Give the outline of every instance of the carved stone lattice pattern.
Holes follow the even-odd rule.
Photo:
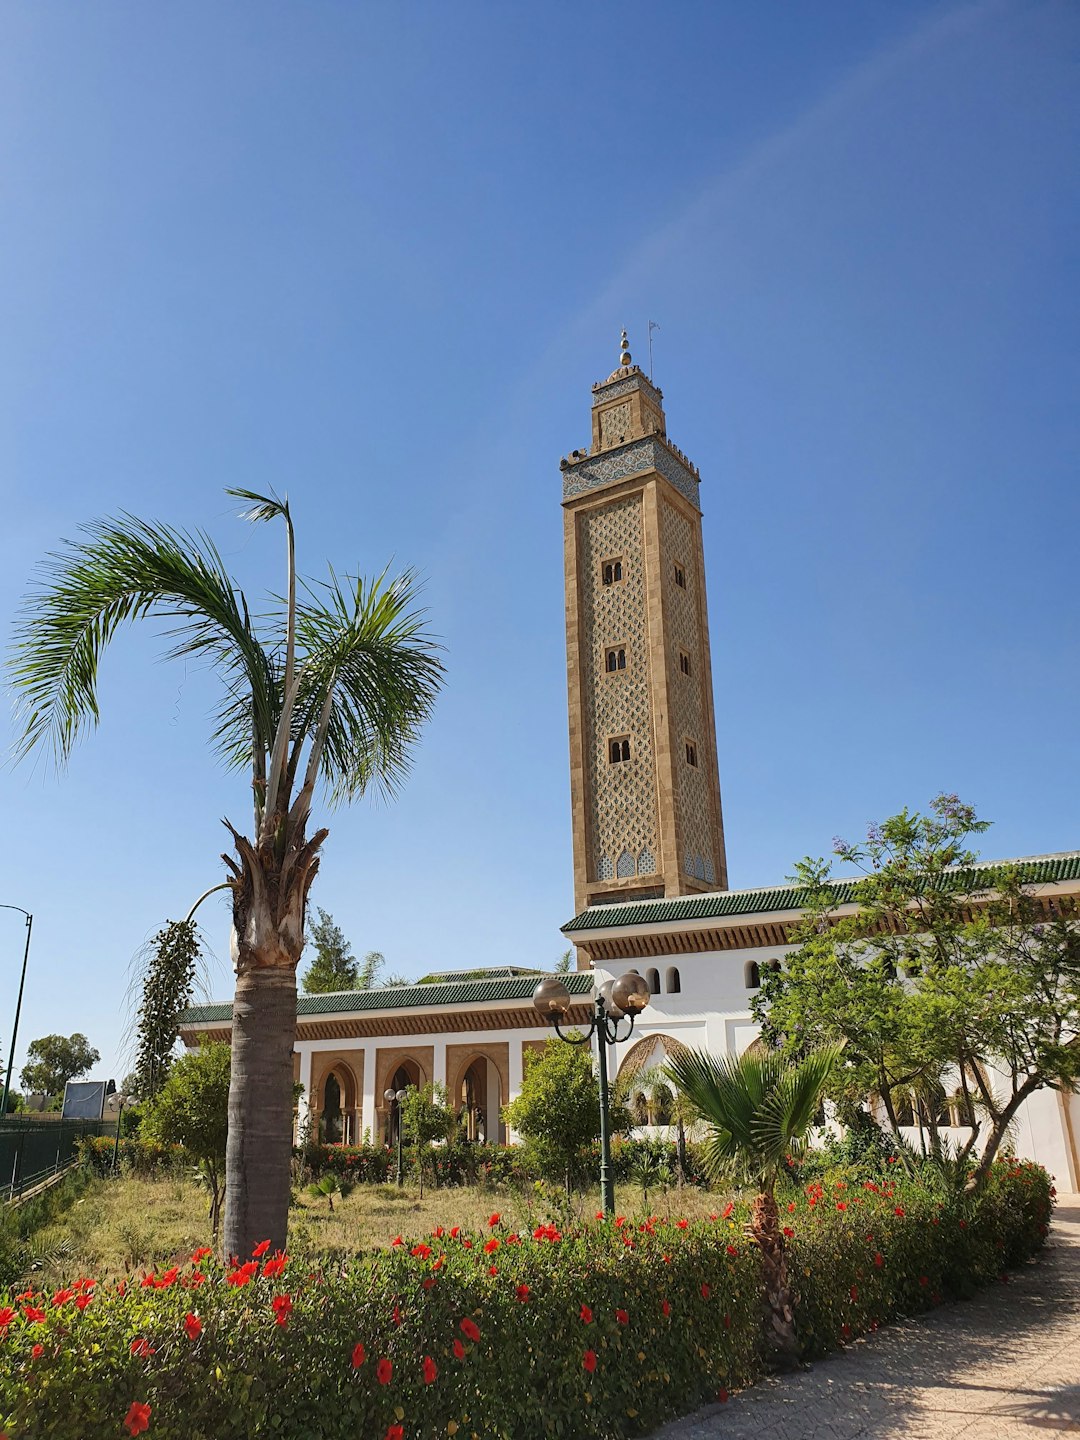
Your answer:
[[[597,879],[604,881],[614,879],[614,867],[609,856],[605,855],[601,855],[597,868]]]
[[[624,850],[619,857],[616,868],[616,874],[618,878],[632,878],[635,874],[636,867],[634,858],[628,851]]]
[[[664,571],[667,633],[665,639],[672,716],[676,733],[676,793],[679,837],[685,857],[685,872],[700,880],[714,879],[717,849],[712,832],[708,759],[715,741],[708,724],[703,685],[699,611],[701,587],[696,568],[697,544],[690,522],[670,504],[661,504],[661,561]],[[694,742],[699,763],[692,767],[685,759],[684,740]],[[691,656],[691,675],[684,674],[678,664],[680,647]],[[673,582],[675,563],[683,569],[685,588]]]
[[[631,419],[631,410],[629,401],[623,401],[600,414],[600,428],[601,444],[605,447],[618,444],[626,437],[630,429]]]
[[[680,493],[694,505],[698,506],[699,480],[662,441],[654,437],[647,437],[571,466],[564,472],[563,487],[564,500],[591,490],[600,485],[651,470],[656,470],[671,482]]]
[[[648,381],[643,373],[599,385],[594,388],[594,409],[598,404],[606,403],[624,394],[639,391],[651,399],[657,409],[662,409],[662,392]]]
[[[649,848],[645,846],[642,850],[638,858],[638,874],[644,876],[656,873],[656,865],[654,856]]]
[[[654,751],[648,688],[642,497],[636,493],[580,515],[580,560],[581,632],[586,641],[582,655],[582,691],[584,702],[585,799],[590,839],[589,879],[611,879],[609,856],[632,858],[647,849],[651,857],[659,851]],[[601,560],[614,554],[623,556],[623,582],[603,586],[600,571]],[[608,737],[622,735],[630,736],[631,760],[617,764],[608,763]],[[606,650],[616,644],[627,647],[628,669],[608,675],[605,668]],[[617,871],[622,877],[623,863],[620,857]]]

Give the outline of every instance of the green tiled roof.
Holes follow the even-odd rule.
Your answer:
[[[809,895],[804,887],[788,886],[720,892],[660,900],[591,906],[561,928],[567,934],[626,926],[663,924],[672,922],[800,910],[806,903]],[[1039,884],[1080,878],[1080,852],[1064,852],[1060,854],[987,863],[947,872],[943,878],[951,889],[961,892],[983,888],[992,872],[1005,866],[1017,867],[1024,883]],[[833,881],[837,905],[855,901],[857,882],[853,880]]]
[[[500,978],[478,979],[298,996],[297,1018],[314,1018],[332,1014],[373,1012],[411,1008],[458,1007],[494,1002],[529,1001],[543,972]],[[179,1022],[182,1027],[231,1020],[232,1003],[219,1003],[191,1007],[183,1012]],[[560,976],[573,996],[588,996],[594,987],[592,973],[574,971]]]

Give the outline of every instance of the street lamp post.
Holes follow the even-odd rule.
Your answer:
[[[4,1080],[3,1097],[0,1103],[0,1118],[4,1118],[7,1114],[18,1028],[19,1024],[33,920],[32,914],[15,905],[2,904],[0,908],[7,908],[15,910],[24,915],[26,924],[26,935],[19,988],[12,1033],[8,1064]]]
[[[403,1186],[402,1133],[402,1125],[401,1104],[408,1094],[407,1089],[394,1090],[389,1088],[384,1091],[384,1098],[390,1107],[390,1114],[394,1115],[394,1106],[396,1101],[397,1160],[396,1183],[399,1188]]]
[[[649,1004],[650,992],[645,979],[633,972],[627,972],[616,980],[606,982],[594,996],[594,1011],[586,1034],[565,1034],[560,1027],[572,1004],[572,997],[563,981],[551,975],[538,984],[533,995],[533,1003],[538,1012],[551,1023],[560,1039],[573,1044],[590,1043],[594,1033],[598,1041],[601,1149],[600,1181],[602,1209],[609,1218],[615,1211],[614,1180],[611,1165],[609,1095],[607,1047],[627,1041],[633,1031],[636,1016]],[[619,1024],[624,1019],[628,1022],[625,1033],[619,1033]]]
[[[123,1110],[127,1099],[123,1092],[117,1092],[107,1098],[106,1105],[108,1109],[117,1109],[117,1117],[111,1171],[114,1178],[117,1174]]]

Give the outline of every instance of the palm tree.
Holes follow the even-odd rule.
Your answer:
[[[765,1340],[778,1366],[786,1368],[798,1362],[799,1350],[775,1187],[786,1157],[802,1149],[840,1050],[836,1047],[822,1047],[794,1063],[771,1051],[719,1058],[702,1051],[682,1051],[669,1059],[666,1072],[708,1128],[701,1152],[710,1179],[733,1177],[758,1189],[752,1205],[748,1231],[760,1250],[765,1304]]]
[[[21,726],[20,755],[48,743],[61,765],[84,730],[98,723],[98,668],[103,653],[123,622],[155,615],[170,620],[171,656],[204,659],[220,674],[224,692],[211,738],[228,768],[250,772],[254,812],[250,838],[225,820],[237,854],[223,856],[232,893],[236,984],[233,1014],[224,1252],[245,1257],[263,1239],[285,1246],[289,1195],[297,965],[304,943],[306,903],[328,830],[307,830],[317,785],[323,785],[331,804],[350,802],[372,788],[393,795],[409,769],[410,750],[442,684],[442,667],[416,604],[416,581],[411,573],[369,581],[331,572],[327,583],[304,585],[298,600],[294,528],[287,500],[232,489],[226,493],[249,503],[251,521],[284,521],[287,545],[287,593],[258,622],[210,538],[130,517],[95,522],[47,563],[41,583],[24,604],[11,666]],[[165,785],[184,783],[174,774]]]

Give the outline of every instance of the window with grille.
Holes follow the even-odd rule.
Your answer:
[[[674,568],[674,573],[675,583],[681,588],[686,589],[686,579],[684,567],[679,563],[675,561]]]
[[[687,764],[696,768],[698,763],[697,757],[696,746],[692,741],[687,740],[685,743],[685,754]]]

